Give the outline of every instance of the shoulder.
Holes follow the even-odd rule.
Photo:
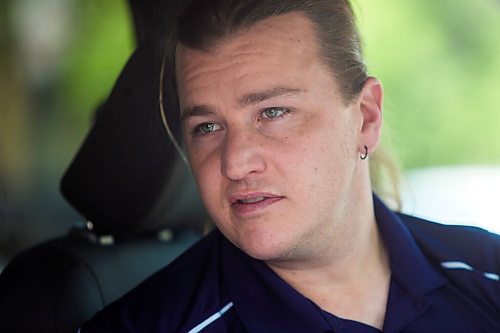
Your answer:
[[[123,297],[100,312],[82,328],[82,333],[101,332],[141,332],[145,331],[156,332],[175,332],[187,325],[192,321],[196,322],[198,318],[203,316],[219,306],[219,295],[218,286],[219,282],[218,269],[219,247],[223,237],[217,232],[213,232],[194,245],[165,268],[153,275]]]
[[[397,214],[410,231],[418,244],[426,254],[441,260],[466,262],[485,271],[488,270],[500,273],[500,236],[489,232],[483,229],[469,226],[447,225],[429,221],[419,218],[402,214]]]
[[[463,309],[464,318],[480,318],[482,323],[490,322],[492,327],[499,327],[498,314],[500,310],[500,236],[475,227],[445,225],[424,220],[419,218],[398,214],[402,221],[407,227],[428,261],[446,278],[447,282],[440,292],[447,301],[439,302],[439,297],[435,296],[436,304],[441,304],[441,308],[449,307],[458,313]]]

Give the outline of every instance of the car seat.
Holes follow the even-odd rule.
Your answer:
[[[208,218],[197,193],[189,170],[168,138],[161,122],[158,100],[158,87],[162,52],[161,43],[150,42],[140,43],[119,77],[109,97],[96,114],[93,125],[78,153],[66,172],[61,183],[61,191],[69,203],[84,216],[87,222],[81,228],[72,228],[66,236],[44,242],[15,256],[0,275],[0,332],[76,332],[77,328],[99,310],[125,293],[145,278],[168,263],[199,238]],[[178,137],[180,131],[176,121],[178,112],[175,99],[167,85],[165,106],[173,134]]]

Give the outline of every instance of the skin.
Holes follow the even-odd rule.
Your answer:
[[[261,21],[249,29],[221,41],[211,51],[200,51],[177,45],[176,72],[183,130],[191,167],[205,205],[215,224],[230,241],[252,257],[263,260],[288,283],[326,310],[342,317],[360,321],[382,329],[390,275],[386,251],[376,228],[367,161],[360,160],[365,144],[372,152],[380,141],[382,89],[377,79],[369,78],[358,98],[349,103],[345,101],[331,72],[322,61],[313,27],[310,21],[300,13],[290,13]]]

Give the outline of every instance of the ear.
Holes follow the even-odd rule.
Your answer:
[[[374,77],[368,77],[358,98],[358,102],[359,110],[361,111],[362,121],[359,138],[359,151],[364,153],[364,146],[367,146],[369,152],[373,152],[378,145],[381,138],[382,118],[383,89],[379,80]]]

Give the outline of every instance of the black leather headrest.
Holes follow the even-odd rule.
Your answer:
[[[160,47],[152,45],[142,45],[133,54],[117,81],[109,97],[96,115],[95,121],[88,135],[63,178],[61,184],[61,192],[68,202],[87,219],[92,222],[97,233],[122,236],[169,227],[173,229],[201,228],[207,217],[198,195],[188,167],[184,164],[167,135],[161,121],[158,98],[161,57]],[[165,89],[166,97],[164,103],[172,130],[179,138],[178,111],[171,90]]]

